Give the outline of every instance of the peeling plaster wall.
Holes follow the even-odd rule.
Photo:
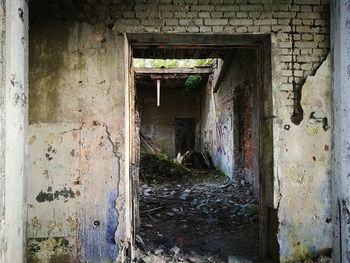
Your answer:
[[[93,34],[94,29],[101,33],[106,29],[118,32],[144,32],[232,34],[265,33],[271,34],[272,44],[272,79],[273,113],[261,117],[273,121],[274,150],[273,155],[274,162],[273,179],[269,183],[274,187],[268,188],[272,196],[268,201],[271,208],[278,209],[279,219],[279,232],[278,237],[281,260],[291,261],[317,253],[329,246],[328,240],[330,224],[326,222],[329,202],[326,191],[329,187],[329,165],[327,161],[330,152],[324,150],[330,131],[323,131],[322,122],[310,122],[311,107],[326,99],[317,92],[319,88],[323,91],[327,89],[321,82],[309,84],[315,92],[311,95],[314,101],[308,102],[302,98],[305,79],[316,72],[329,51],[329,0],[288,0],[254,1],[243,0],[238,3],[224,0],[203,1],[199,0],[184,1],[166,0],[155,1],[151,0],[133,1],[124,4],[120,1],[107,1],[97,1],[55,1],[50,3],[38,1],[31,1],[32,27],[32,41],[38,49],[35,53],[38,59],[35,65],[31,61],[32,69],[31,75],[35,76],[37,70],[46,73],[37,75],[31,84],[37,91],[31,94],[31,100],[39,99],[33,104],[31,114],[33,124],[54,124],[65,125],[71,123],[78,129],[84,122],[84,114],[102,124],[107,123],[113,142],[122,142],[129,137],[122,132],[124,123],[124,106],[123,93],[116,96],[115,109],[103,100],[93,103],[91,94],[98,93],[100,98],[107,87],[98,88],[98,83],[104,80],[106,75],[121,74],[124,70],[116,70],[124,65],[115,59],[112,46],[105,50],[105,55],[95,53],[95,44],[99,42],[99,34]],[[128,175],[128,170],[120,171],[120,186]],[[123,232],[125,224],[118,218],[119,229]],[[125,89],[116,85],[113,93],[120,92]],[[100,178],[109,172],[100,172],[93,178]],[[103,209],[108,201],[101,197]],[[109,44],[110,38],[106,42],[100,43],[98,47]],[[124,239],[124,234],[117,233],[118,239]],[[116,116],[117,122],[111,121],[111,115]],[[29,200],[30,204],[38,205],[35,200]],[[85,89],[80,90],[79,80]],[[331,116],[327,116],[331,128]],[[29,172],[29,178],[37,176]],[[61,26],[58,30],[52,23]],[[307,203],[301,196],[309,198]],[[316,119],[324,116],[313,115]],[[42,190],[48,191],[45,184]],[[55,185],[56,190],[63,186]],[[126,212],[119,215],[127,217]],[[31,157],[31,163],[37,157]],[[48,247],[44,251],[53,251]],[[128,159],[127,155],[120,157]],[[94,35],[90,39],[87,35]],[[57,47],[50,50],[50,46]],[[61,54],[65,54],[63,61]],[[80,74],[85,75],[82,80]]]
[[[27,228],[28,262],[70,262],[75,259],[84,262],[113,262],[121,252],[119,245],[127,241],[124,221],[126,201],[124,189],[120,174],[127,174],[124,167],[125,161],[124,137],[125,131],[125,72],[126,57],[124,37],[107,30],[103,26],[73,23],[52,22],[35,24],[31,27],[30,58],[30,100],[28,203],[28,224]]]
[[[301,259],[308,255],[312,256],[318,253],[318,249],[329,250],[332,246],[331,201],[331,138],[333,122],[331,111],[330,60],[329,56],[323,63],[314,76],[309,76],[303,86],[301,103],[304,109],[305,119],[299,126],[284,126],[284,130],[279,140],[281,147],[280,158],[281,166],[276,167],[278,175],[280,196],[278,205],[279,209],[278,216],[280,222],[279,233],[280,248],[283,256],[280,262],[288,262],[290,258]]]
[[[139,110],[141,118],[141,126],[140,130],[145,137],[157,146],[171,157],[176,157],[177,154],[175,148],[175,118],[194,118],[198,123],[199,119],[199,98],[196,93],[177,88],[167,88],[165,87],[161,89],[161,105],[157,108],[156,101],[156,89],[139,87],[138,92]]]
[[[25,205],[26,161],[26,142],[28,110],[27,100],[28,86],[27,78],[28,74],[27,55],[28,34],[27,36],[28,24],[28,13],[27,2],[23,0],[4,1],[4,0],[0,2],[0,69],[1,73],[0,82],[1,87],[0,94],[0,262],[23,262],[25,236],[24,231],[26,210]]]
[[[5,14],[6,16],[5,4],[5,0],[0,1],[0,55],[1,75],[0,82],[1,80],[0,101],[0,258],[3,259],[4,255],[6,242],[5,235],[5,172],[5,157],[6,152],[5,141],[6,137],[5,126],[6,115],[5,108],[5,98],[6,94],[5,87],[5,49],[6,45],[5,44],[6,37],[5,36],[6,31],[5,29],[6,21]]]

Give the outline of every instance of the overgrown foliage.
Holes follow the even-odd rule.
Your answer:
[[[144,67],[151,68],[188,68],[205,67],[209,67],[213,65],[214,61],[214,59],[165,59],[134,59],[133,61],[136,68]]]
[[[175,162],[166,155],[162,154],[155,155],[155,154],[141,154],[140,176],[143,181],[151,181],[151,182],[155,180],[160,181],[168,177],[180,177],[191,172],[186,168],[180,164]]]
[[[202,77],[198,75],[192,75],[188,77],[185,82],[185,89],[189,91],[195,91],[199,89],[202,84]]]

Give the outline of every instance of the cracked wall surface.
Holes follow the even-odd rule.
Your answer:
[[[291,261],[317,253],[328,247],[328,241],[315,240],[323,230],[328,234],[330,223],[326,222],[328,210],[327,190],[329,185],[328,158],[330,152],[324,149],[330,130],[324,131],[324,116],[311,108],[319,104],[318,100],[326,100],[321,93],[303,93],[305,88],[327,90],[325,86],[315,80],[307,85],[307,77],[314,75],[329,51],[329,0],[287,0],[255,1],[241,0],[239,4],[224,0],[156,0],[131,1],[124,5],[121,1],[96,1],[57,1],[49,3],[38,1],[31,1],[31,70],[30,113],[31,131],[35,131],[35,124],[42,128],[40,140],[45,142],[45,128],[57,125],[57,132],[65,125],[72,125],[73,130],[86,125],[86,135],[91,146],[87,152],[94,152],[97,146],[91,140],[102,134],[102,127],[106,124],[120,159],[120,174],[116,173],[118,160],[109,146],[100,155],[105,161],[83,158],[79,161],[91,179],[112,181],[114,185],[119,181],[119,192],[108,188],[107,192],[120,193],[116,205],[120,213],[110,221],[113,227],[118,218],[117,243],[124,243],[127,238],[124,229],[127,214],[123,200],[128,198],[121,186],[127,181],[128,171],[124,170],[128,156],[122,151],[127,135],[125,128],[125,88],[122,84],[126,75],[123,57],[127,55],[121,47],[119,34],[124,32],[230,34],[271,33],[272,49],[272,80],[273,114],[262,118],[273,121],[274,149],[274,170],[272,196],[269,206],[279,210],[279,230],[278,237],[281,259]],[[107,212],[110,203],[105,195],[93,191],[92,182],[85,187],[81,186],[81,200],[77,207],[78,214],[82,215],[86,206],[93,208],[94,200],[99,201],[99,210]],[[36,182],[34,162],[38,157],[42,158],[42,170],[58,161],[53,154],[48,154],[54,159],[50,161],[46,159],[47,144],[41,151],[30,155],[29,193],[34,182],[42,184],[42,188],[37,190],[48,193],[48,185],[44,178]],[[48,180],[53,180],[53,192],[72,188],[70,175],[65,172],[71,165],[57,165],[57,174]],[[29,237],[40,244],[49,238],[63,247],[68,243],[46,232],[40,237],[34,235],[38,227],[34,227]],[[85,244],[78,234],[72,242],[73,247],[84,246],[88,251],[81,250],[91,257],[96,240]],[[107,231],[103,224],[96,225],[82,221],[81,227],[90,233],[102,228]],[[65,202],[60,199],[58,208],[63,211],[74,202],[76,197]],[[307,210],[299,206],[301,196],[309,197],[310,205]],[[39,207],[47,202],[38,203],[34,196],[27,203]],[[57,154],[63,150],[67,156],[71,153],[62,145],[57,149]],[[28,223],[36,216],[30,206]],[[115,164],[113,169],[99,166],[104,163]],[[327,125],[332,128],[331,116],[327,116]],[[51,254],[52,246],[46,246],[43,250]],[[307,225],[313,228],[309,235],[305,230]],[[64,222],[64,217],[53,218],[58,222]],[[304,95],[314,97],[312,101],[305,100]],[[74,258],[75,253],[68,250],[67,254]],[[307,144],[310,150],[302,152]],[[325,103],[320,108],[328,108]],[[297,188],[299,196],[294,196]],[[104,253],[106,259],[111,256]],[[316,187],[311,189],[313,183]]]
[[[28,111],[27,97],[28,89],[27,55],[28,37],[28,13],[27,2],[23,0],[4,1],[4,0],[0,2],[0,69],[1,73],[0,82],[0,180],[0,262],[22,262],[24,256],[25,220],[26,209],[25,204],[26,164],[26,143]]]
[[[314,76],[309,76],[302,88],[301,104],[304,110],[305,120],[298,126],[285,127],[283,136],[279,141],[282,146],[280,154],[281,167],[278,168],[280,193],[278,217],[280,222],[279,231],[280,248],[282,256],[281,262],[288,262],[290,258],[301,259],[308,255],[312,256],[318,253],[317,249],[321,247],[324,251],[331,250],[332,246],[331,173],[331,160],[332,130],[333,120],[331,111],[330,56],[328,56]]]
[[[90,26],[89,24],[51,24],[31,27],[31,52],[29,134],[29,157],[27,241],[28,249],[27,258],[28,262],[50,262],[54,261],[67,262],[74,260],[94,262],[112,262],[117,258],[119,251],[119,244],[125,241],[122,226],[125,200],[121,200],[124,193],[119,181],[124,170],[124,114],[124,63],[124,53],[117,51],[123,48],[123,37]],[[116,238],[117,227],[119,234]]]

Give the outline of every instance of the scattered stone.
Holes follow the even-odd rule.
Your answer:
[[[228,263],[252,263],[253,261],[249,259],[241,257],[233,256],[229,256],[228,261]]]
[[[200,152],[192,151],[187,151],[182,157],[181,164],[182,164],[187,167],[189,167],[195,169],[208,169],[209,167],[206,162],[207,162],[205,157],[203,156],[205,155]]]
[[[236,184],[221,176],[215,176],[218,172],[214,170],[192,170],[190,176],[174,177],[164,176],[162,180],[148,181],[146,186],[140,174],[140,205],[141,211],[148,211],[141,214],[141,228],[140,233],[146,244],[146,251],[139,250],[140,256],[146,263],[184,262],[219,263],[228,262],[228,253],[246,256],[251,259],[258,255],[258,245],[256,241],[259,237],[258,224],[258,209],[257,200],[253,195],[248,183],[242,185],[239,179]],[[153,191],[144,191],[149,188]],[[144,192],[150,194],[145,196]]]
[[[143,194],[146,196],[150,196],[150,194],[152,191],[152,189],[148,188],[144,190]]]
[[[190,189],[186,189],[183,193],[182,195],[181,193],[180,199],[182,200],[186,200],[188,197],[191,191]]]
[[[333,260],[329,257],[325,256],[321,255],[323,256],[320,256],[317,262],[318,263],[331,263],[332,261]]]
[[[142,239],[140,235],[137,234],[135,240],[136,238],[135,242],[136,240],[136,245],[142,250],[144,251],[146,247],[145,244]]]
[[[172,256],[177,257],[180,251],[180,250],[181,249],[176,246],[175,246],[171,248],[169,252],[170,252],[170,255],[174,255]]]
[[[156,255],[162,255],[164,253],[164,249],[160,248],[159,248],[155,250],[154,253]]]

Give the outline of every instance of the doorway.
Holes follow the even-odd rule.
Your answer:
[[[178,153],[183,154],[187,151],[191,151],[195,150],[195,119],[193,118],[179,118],[175,119],[175,152]]]
[[[221,82],[228,71],[227,65],[232,63],[232,53],[238,53],[242,49],[254,50],[256,57],[256,85],[252,90],[251,105],[256,105],[251,111],[252,118],[251,123],[255,128],[251,135],[255,144],[250,148],[251,154],[252,177],[255,178],[249,189],[255,192],[259,200],[259,243],[259,259],[274,258],[277,250],[275,246],[276,242],[273,210],[270,201],[273,194],[272,181],[272,154],[265,152],[272,147],[272,120],[265,116],[271,116],[272,107],[271,88],[270,36],[266,35],[252,36],[247,37],[223,35],[219,37],[204,35],[192,35],[182,34],[171,37],[167,35],[132,34],[128,36],[133,57],[166,59],[192,56],[199,58],[220,58],[222,62],[217,64],[220,69],[217,75],[213,74],[210,80],[212,89],[208,92],[219,93],[215,99],[224,99],[227,94],[220,94],[220,85],[212,82]],[[197,134],[193,140],[194,121],[187,118],[174,118],[175,134],[175,152],[182,154],[190,148],[194,149],[193,143],[201,148],[212,147],[212,143],[219,144],[218,150],[223,152],[218,163],[228,156],[227,149],[232,151],[231,170],[222,169],[230,181],[238,174],[237,156],[246,156],[244,149],[244,134],[240,135],[238,147],[241,148],[240,153],[235,155],[234,139],[228,141],[225,131],[234,134],[235,121],[222,114],[220,121],[222,125],[217,125],[214,132],[220,135],[220,142],[215,141],[211,133],[203,130],[204,121],[202,115],[199,132],[200,142],[196,142]],[[134,194],[133,209],[134,235],[136,244],[144,241],[137,234],[139,230],[139,219],[135,216],[146,211],[138,207],[139,201]],[[130,134],[136,134],[130,138],[135,148],[132,152],[137,154],[142,142],[137,145],[137,134],[135,130],[140,129],[135,125],[133,114],[131,114]],[[131,89],[130,108],[134,109],[138,97],[137,87],[133,87],[135,70],[131,66]],[[130,178],[134,193],[139,192],[138,174],[133,171],[140,169],[140,163],[135,162],[130,174],[138,178]],[[184,133],[191,133],[189,140],[182,140]],[[234,105],[231,105],[230,114],[235,115]],[[152,148],[158,148],[149,141],[145,143]],[[237,118],[242,123],[243,118],[240,114]],[[219,101],[213,101],[214,105],[218,105]],[[229,224],[229,220],[224,220],[224,224]],[[248,182],[241,180],[242,185]],[[241,106],[239,112],[244,113]],[[204,109],[200,113],[206,115]],[[204,89],[205,94],[209,89]],[[230,107],[230,102],[225,105]],[[141,134],[140,139],[145,136]],[[264,159],[259,157],[265,155]]]

